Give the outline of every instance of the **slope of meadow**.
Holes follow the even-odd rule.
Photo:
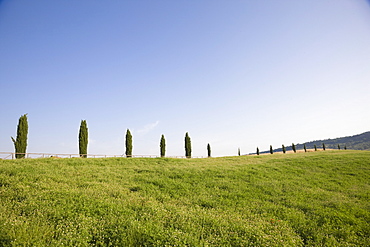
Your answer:
[[[148,158],[66,159],[52,159],[0,160],[0,246],[281,246],[370,246],[370,152],[346,150],[304,153],[195,159]]]

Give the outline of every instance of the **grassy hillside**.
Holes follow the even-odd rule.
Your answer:
[[[281,246],[370,246],[370,151],[347,151],[282,154],[201,159],[133,158],[82,159],[78,158],[64,159],[0,160],[0,246]]]
[[[343,137],[333,139],[317,140],[300,144],[296,144],[296,149],[298,150],[302,150],[304,149],[304,145],[305,143],[307,149],[314,149],[315,144],[317,148],[317,149],[321,150],[323,146],[322,147],[323,143],[324,143],[327,149],[338,149],[338,145],[339,145],[341,149],[362,150],[370,150],[370,131],[356,135]],[[274,149],[274,152],[282,152],[282,148],[280,147],[276,149]],[[292,150],[292,146],[286,146],[286,151],[290,151]],[[260,152],[262,153],[269,153],[269,150],[265,151]]]
[[[365,132],[361,134],[350,136],[332,139],[323,140],[310,142],[305,145],[311,147],[312,147],[317,144],[317,147],[322,147],[322,143],[326,143],[324,144],[329,148],[337,149],[338,144],[342,149],[346,146],[347,149],[360,150],[370,150],[370,130],[369,132]],[[303,148],[303,147],[302,143],[299,148]]]

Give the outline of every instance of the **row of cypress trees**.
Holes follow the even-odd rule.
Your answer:
[[[79,151],[80,157],[86,158],[87,156],[88,134],[88,130],[86,120],[82,120],[81,122],[79,134]],[[125,154],[127,158],[132,157],[133,144],[132,143],[132,135],[129,129],[127,129],[125,139],[125,145],[126,149]],[[186,132],[185,137],[185,154],[186,158],[191,158],[192,149],[191,146],[191,139],[188,133],[189,132]],[[160,157],[165,157],[166,147],[166,141],[164,136],[162,133],[160,141]],[[211,157],[211,148],[209,143],[208,142],[207,149],[208,157]]]
[[[87,158],[88,137],[88,131],[87,124],[86,120],[81,120],[80,128],[79,133],[79,153],[80,157],[85,158]],[[129,129],[128,128],[126,132],[125,145],[126,149],[125,153],[126,157],[132,157],[133,144],[132,143],[132,135]],[[161,154],[162,152],[162,147],[161,149]],[[163,134],[162,137],[164,138]]]
[[[14,144],[15,148],[16,157],[17,159],[25,157],[27,147],[28,125],[28,121],[27,114],[23,114],[19,119],[17,127],[17,135],[15,140],[12,136],[11,138]],[[79,155],[83,158],[87,158],[88,138],[88,129],[86,120],[81,120],[79,131],[78,139],[79,143]],[[125,153],[126,157],[132,157],[133,144],[132,143],[132,134],[128,128],[126,132],[125,145],[126,149]],[[185,155],[187,158],[191,158],[192,149],[191,148],[191,139],[187,131],[185,137]],[[165,158],[166,146],[166,141],[163,133],[160,140],[160,156]],[[207,149],[208,157],[211,157],[211,148],[209,143]]]
[[[295,154],[296,152],[296,147],[294,143],[292,143],[292,149]],[[283,144],[282,146],[282,151],[285,155],[286,152],[286,148]],[[325,143],[322,143],[322,148],[325,152],[326,148]],[[270,147],[270,154],[273,154],[273,149],[271,144]],[[303,148],[306,153],[307,151],[306,144],[304,144]],[[257,146],[256,154],[258,155],[260,154],[259,149]],[[314,150],[317,151],[317,147],[315,143],[314,148]],[[338,146],[338,150],[340,150],[341,149],[339,143]],[[347,149],[345,145],[344,148],[345,151]],[[238,149],[239,154],[240,156],[240,149]]]
[[[28,125],[28,121],[27,114],[23,114],[19,119],[17,130],[17,135],[15,140],[12,136],[11,138],[15,147],[16,158],[24,158],[26,151],[27,147]],[[85,158],[87,157],[88,137],[88,129],[86,120],[81,120],[79,132],[79,153],[80,157]],[[132,135],[129,129],[127,129],[126,134],[126,139],[125,143],[126,149],[125,153],[126,157],[132,157],[132,152],[133,148],[132,141]],[[185,137],[185,155],[187,158],[191,158],[192,149],[191,146],[191,139],[187,131]],[[160,156],[165,158],[166,146],[166,141],[163,133],[160,140]],[[211,148],[209,142],[207,145],[207,151],[208,157],[211,157]],[[292,149],[296,154],[296,147],[294,143],[292,143]],[[286,153],[286,149],[284,145],[282,145],[282,149],[283,153]],[[324,142],[321,147],[325,152],[326,148]],[[270,147],[270,154],[273,154],[273,149],[271,144]],[[259,155],[260,153],[258,146],[255,154]],[[305,143],[303,147],[306,153],[307,151]],[[240,157],[240,148],[238,148],[238,154]],[[317,147],[315,144],[314,147],[315,151],[317,151]],[[338,143],[338,148],[340,151],[340,146]],[[344,146],[345,151],[347,146]]]

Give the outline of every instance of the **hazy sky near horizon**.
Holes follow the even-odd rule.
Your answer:
[[[15,136],[19,117],[28,112],[29,130],[28,152],[61,153],[78,153],[78,132],[81,120],[86,118],[89,130],[89,154],[123,154],[126,128],[130,129],[133,135],[133,155],[159,155],[159,139],[163,133],[167,139],[167,156],[184,155],[184,136],[188,131],[192,141],[193,156],[207,156],[207,142],[211,145],[213,156],[236,155],[239,147],[242,154],[268,149],[270,144],[277,148],[282,145],[358,134],[370,130],[370,3],[365,0],[292,0],[234,1],[224,0],[186,1],[182,0],[92,1],[2,0],[0,4],[0,152],[10,152],[14,150],[10,136]]]

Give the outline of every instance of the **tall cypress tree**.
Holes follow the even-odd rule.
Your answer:
[[[240,156],[241,155],[240,150],[240,148],[238,148],[238,156]]]
[[[270,147],[270,154],[273,154],[273,149],[271,144]]]
[[[325,144],[323,142],[322,144],[324,152],[326,149]]]
[[[191,146],[191,140],[188,134],[188,132],[186,132],[185,139],[185,154],[186,158],[191,158],[191,151],[192,153]]]
[[[208,157],[211,157],[211,148],[209,142],[207,145],[207,149]]]
[[[340,150],[340,145],[338,143],[338,150]]]
[[[315,143],[314,146],[314,150],[317,151],[317,147]]]
[[[260,154],[259,149],[257,146],[256,154],[259,155]]]
[[[11,138],[13,142],[15,147],[16,159],[23,158],[25,157],[25,155],[27,147],[28,124],[27,114],[23,114],[19,119],[18,125],[17,128],[17,135],[15,140],[12,136]]]
[[[127,158],[132,157],[133,144],[132,143],[132,137],[131,133],[129,129],[127,129],[126,134],[126,139],[125,141],[126,151],[125,153]]]
[[[292,143],[292,149],[294,152],[295,154],[296,152],[296,147],[294,143]]]
[[[86,120],[81,120],[80,128],[79,133],[79,151],[80,157],[85,158],[87,158],[88,137],[88,130]]]
[[[166,146],[165,139],[164,135],[162,134],[160,142],[160,155],[161,157],[165,157]]]
[[[307,152],[306,145],[305,143],[304,146],[304,151]]]
[[[282,150],[284,154],[286,153],[286,149],[284,145],[282,145]]]

